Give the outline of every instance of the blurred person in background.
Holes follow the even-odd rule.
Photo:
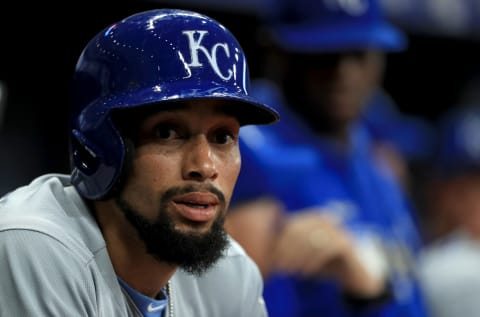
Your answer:
[[[422,283],[434,317],[475,317],[479,315],[480,305],[478,298],[480,291],[480,135],[480,107],[476,104],[452,108],[441,117],[438,123],[438,150],[428,178],[424,183],[425,203],[425,230],[427,243],[420,255],[419,270]]]
[[[362,113],[362,122],[371,136],[374,149],[377,155],[382,157],[388,162],[394,173],[407,191],[411,194],[417,196],[416,189],[421,186],[422,174],[426,164],[430,164],[430,160],[434,149],[436,135],[434,127],[431,121],[419,116],[412,115],[402,112],[393,98],[386,90],[379,87],[370,99]]]
[[[415,270],[415,255],[422,244],[411,202],[388,161],[375,150],[371,136],[364,124],[363,110],[381,87],[387,52],[402,51],[407,45],[405,35],[386,21],[376,1],[318,1],[298,0],[277,2],[278,14],[264,29],[269,46],[264,61],[265,77],[257,80],[251,94],[277,107],[283,118],[275,127],[243,128],[241,132],[242,170],[234,194],[231,212],[227,218],[226,228],[245,248],[258,264],[266,282],[264,295],[271,317],[352,316],[382,316],[423,317],[426,313]],[[397,162],[404,164],[403,158],[398,155]]]

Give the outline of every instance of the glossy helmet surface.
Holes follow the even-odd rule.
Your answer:
[[[247,95],[250,83],[247,63],[242,49],[235,37],[223,26],[211,18],[194,12],[174,9],[159,9],[137,13],[109,26],[95,36],[85,47],[78,60],[75,68],[72,92],[70,151],[72,170],[72,182],[82,196],[91,199],[101,199],[111,192],[119,180],[127,155],[125,141],[113,123],[111,114],[115,109],[130,108],[148,105],[158,105],[160,110],[163,103],[176,100],[188,100],[210,98],[229,100],[228,106],[235,107],[241,124],[268,124],[279,120],[276,111]]]

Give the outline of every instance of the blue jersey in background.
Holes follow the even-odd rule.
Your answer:
[[[269,86],[260,86],[263,90],[255,90],[258,97],[268,104],[277,104],[282,120],[274,126],[242,128],[240,142],[242,154],[242,169],[236,187],[232,204],[265,196],[272,196],[281,201],[289,213],[294,213],[303,208],[316,207],[337,217],[355,237],[361,257],[375,269],[385,271],[389,278],[393,294],[393,300],[380,307],[359,308],[346,301],[341,289],[333,281],[305,279],[301,277],[277,274],[268,278],[265,284],[265,299],[271,317],[356,316],[379,316],[420,317],[427,316],[415,274],[415,255],[421,246],[421,242],[415,221],[415,213],[405,193],[389,170],[378,163],[371,153],[371,140],[368,131],[360,124],[351,129],[351,146],[348,151],[340,150],[332,140],[315,135],[292,113],[285,107],[281,106],[282,102]]]

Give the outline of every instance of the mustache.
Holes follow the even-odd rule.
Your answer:
[[[169,189],[164,192],[161,198],[161,205],[173,199],[174,196],[195,192],[208,192],[216,196],[220,203],[224,206],[226,205],[226,200],[224,195],[219,189],[212,185],[186,185],[188,186],[173,187]]]
[[[159,261],[173,264],[191,274],[199,276],[208,270],[218,259],[224,255],[224,251],[228,248],[229,242],[228,237],[224,229],[225,198],[222,192],[213,186],[204,184],[195,185],[190,185],[170,188],[161,195],[158,215],[153,219],[146,218],[140,210],[131,205],[119,195],[115,198],[115,202],[126,218],[136,231],[139,237],[145,245],[147,253],[151,255]],[[176,221],[174,217],[169,214],[168,207],[169,204],[176,195],[181,195],[190,193],[197,192],[210,193],[216,196],[220,205],[224,204],[222,210],[213,223],[208,233],[184,233],[175,229]]]

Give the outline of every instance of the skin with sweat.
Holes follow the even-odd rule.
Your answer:
[[[179,238],[195,247],[196,241],[204,239],[203,245],[208,245],[210,240],[221,240],[214,244],[219,250],[205,250],[213,253],[210,261],[214,263],[226,246],[223,222],[240,168],[241,162],[238,144],[239,122],[235,117],[222,111],[222,105],[219,101],[206,100],[185,102],[177,108],[158,112],[150,115],[140,122],[131,170],[119,198],[95,202],[96,216],[103,231],[112,262],[118,275],[135,289],[148,296],[155,297],[166,284],[180,264],[170,258],[165,260],[161,250],[166,249],[163,245],[155,246],[156,241],[146,241],[152,236],[151,232],[145,232],[146,228],[155,228],[156,223],[168,223],[169,229]],[[128,212],[141,220],[142,226],[133,223],[128,216]],[[181,260],[181,256],[175,255],[175,247],[168,243],[172,254]],[[200,272],[213,263],[201,263]],[[179,245],[177,252],[190,252]],[[195,273],[195,263],[190,263],[193,267]],[[217,233],[213,234],[215,226]]]

